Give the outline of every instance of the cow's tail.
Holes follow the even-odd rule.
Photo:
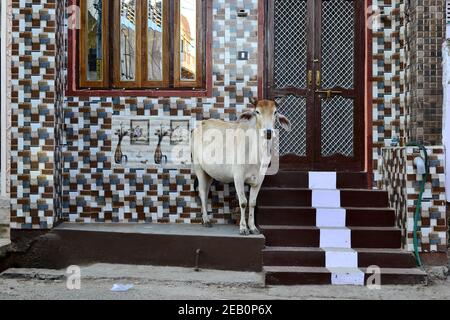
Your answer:
[[[198,191],[199,181],[197,177],[195,177],[194,184],[194,191],[196,192]]]

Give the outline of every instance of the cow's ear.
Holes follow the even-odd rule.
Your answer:
[[[252,120],[255,115],[254,116],[254,112],[250,111],[246,112],[245,112],[241,114],[238,120],[238,122],[244,121],[248,121]]]
[[[255,97],[251,97],[250,96],[249,101],[255,108],[258,104],[258,103],[257,99],[253,98]]]
[[[277,117],[278,121],[282,128],[286,130],[286,131],[290,131],[291,129],[291,124],[288,118],[281,114],[277,114]]]

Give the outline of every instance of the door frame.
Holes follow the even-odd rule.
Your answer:
[[[361,133],[364,133],[364,137],[359,137],[363,150],[360,152],[362,157],[360,162],[363,170],[368,173],[370,178],[373,171],[373,146],[372,133],[373,123],[372,116],[373,112],[372,107],[372,72],[371,68],[373,59],[372,56],[372,30],[367,25],[368,18],[371,14],[368,9],[372,4],[372,0],[364,0],[364,6],[365,10],[364,17],[365,32],[361,36],[361,41],[365,50],[364,69],[364,82],[363,86],[364,90],[363,104],[364,114],[364,128],[362,128]],[[266,46],[267,40],[269,36],[266,32],[266,24],[270,19],[267,0],[259,0],[258,5],[258,52],[264,52],[264,54],[259,54],[258,59],[258,99],[265,99],[267,92],[266,86],[268,71],[268,65],[266,57],[267,50]],[[369,181],[371,186],[372,181]]]

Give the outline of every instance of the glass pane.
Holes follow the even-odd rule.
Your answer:
[[[86,42],[87,40],[87,67],[87,81],[97,81],[102,79],[102,56],[103,52],[102,39],[102,0],[87,0],[87,31],[86,33],[87,37]]]
[[[135,80],[136,43],[136,0],[121,0],[121,9],[120,32],[120,49],[121,71],[121,80],[124,81],[131,80]]]
[[[163,43],[163,38],[162,34],[163,30],[163,7],[162,0],[148,0],[148,17],[147,21],[148,31],[147,35],[148,47],[148,80],[153,81],[158,81],[162,80],[162,57],[163,53],[162,49]]]
[[[196,44],[197,26],[196,20],[197,16],[196,7],[197,0],[180,0],[180,42],[181,80],[196,80],[196,56],[197,48]]]

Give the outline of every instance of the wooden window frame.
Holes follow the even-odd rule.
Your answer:
[[[212,97],[213,92],[212,71],[212,0],[202,0],[204,7],[200,9],[202,10],[203,22],[200,28],[197,29],[201,36],[201,49],[203,49],[200,57],[197,61],[197,69],[199,64],[203,67],[197,74],[196,87],[191,83],[177,87],[175,83],[174,67],[176,54],[167,55],[163,55],[163,68],[169,69],[169,72],[163,72],[163,74],[170,75],[173,79],[172,84],[167,77],[157,83],[153,81],[143,81],[140,88],[136,88],[133,86],[113,86],[115,73],[110,70],[107,84],[95,82],[91,86],[85,82],[86,87],[81,86],[81,75],[80,64],[83,62],[79,58],[81,43],[82,30],[72,29],[68,29],[68,80],[66,96],[75,96],[86,97],[90,96],[103,97],[137,96],[152,97],[178,97],[182,98],[197,97]],[[171,46],[169,34],[163,38],[164,46],[169,46],[175,53],[176,40]],[[84,0],[69,0],[69,5],[81,5]],[[166,28],[172,28],[173,22],[167,19],[163,23],[167,24]],[[108,50],[107,57],[113,56],[108,48],[110,43],[108,42],[104,49]],[[146,19],[146,13],[143,12],[139,19],[142,21]],[[109,61],[114,61],[110,57],[107,62],[105,59],[106,68],[109,68]],[[103,41],[111,41],[112,36],[104,37]],[[146,46],[146,39],[139,42]],[[145,77],[148,71],[141,72]],[[148,59],[143,56],[141,61]],[[141,36],[146,36],[146,30]],[[113,11],[110,5],[109,12]],[[167,4],[164,10],[168,10]],[[147,50],[143,55],[147,56]],[[162,0],[167,3],[169,0]],[[169,64],[173,65],[172,69]],[[174,0],[175,3],[179,0]]]
[[[102,12],[102,55],[103,53],[101,79],[92,81],[87,79],[87,57],[86,59],[87,47],[86,32],[85,28],[80,28],[80,38],[79,45],[80,43],[79,58],[79,71],[80,77],[79,79],[80,83],[80,87],[84,87],[103,88],[107,87],[109,82],[109,72],[106,71],[109,66],[109,50],[107,34],[108,34],[109,22],[108,16],[109,8],[109,1],[104,1],[104,9]],[[87,0],[82,0],[80,3],[80,21],[82,26],[86,25],[87,21],[87,11],[86,4]],[[80,40],[84,38],[84,41]]]

